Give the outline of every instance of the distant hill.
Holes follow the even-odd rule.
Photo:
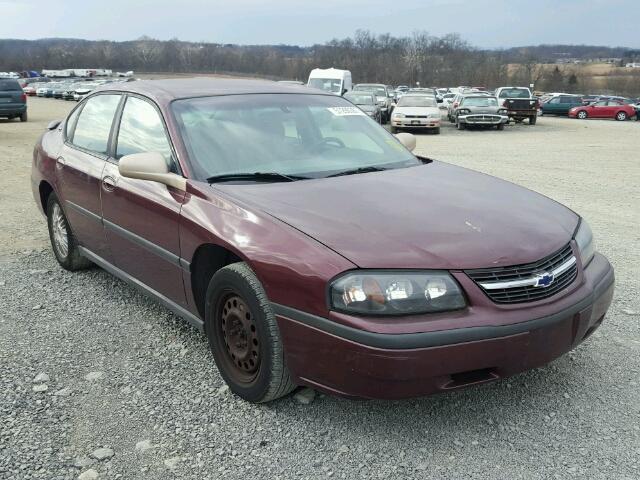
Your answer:
[[[544,45],[515,47],[500,50],[509,61],[516,62],[526,59],[535,59],[541,62],[548,62],[550,63],[569,58],[574,59],[586,60],[612,58],[636,58],[640,57],[640,50],[623,47],[591,46],[589,45],[562,45],[556,44],[550,45],[542,44]]]

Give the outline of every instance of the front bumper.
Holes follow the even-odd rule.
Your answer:
[[[400,128],[439,128],[441,125],[441,118],[393,118],[392,116],[391,124],[393,127]]]
[[[296,382],[337,395],[352,397],[392,399],[415,397],[485,383],[544,365],[574,348],[589,336],[601,323],[613,297],[614,283],[614,270],[602,255],[598,254],[576,280],[580,285],[563,298],[544,306],[528,307],[528,319],[515,323],[502,323],[511,309],[494,308],[485,325],[412,333],[380,333],[359,329],[283,306],[273,304],[285,348],[287,365]],[[482,307],[471,304],[469,308],[473,316],[482,316]],[[540,317],[535,313],[553,311]]]
[[[462,123],[472,125],[495,125],[504,124],[508,122],[509,118],[507,115],[479,114],[470,114],[466,115],[460,115],[457,117],[459,122]]]

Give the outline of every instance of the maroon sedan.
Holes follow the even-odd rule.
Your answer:
[[[413,136],[404,133],[394,137],[343,98],[308,88],[258,81],[194,79],[132,82],[103,88],[83,100],[63,122],[53,123],[35,147],[32,174],[33,193],[48,222],[53,251],[61,266],[72,271],[96,264],[139,288],[206,333],[217,365],[232,391],[249,401],[264,402],[285,395],[297,385],[307,385],[333,394],[371,398],[402,398],[455,389],[491,381],[545,364],[580,344],[600,325],[614,295],[614,272],[607,259],[595,251],[590,228],[575,212],[541,195],[496,178],[412,154]]]

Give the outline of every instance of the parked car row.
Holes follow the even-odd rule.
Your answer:
[[[87,80],[83,79],[72,79],[61,81],[51,81],[48,79],[44,81],[32,82],[23,87],[24,93],[29,96],[34,96],[78,101],[99,86],[116,82],[130,81],[132,79],[115,78],[110,79]]]
[[[539,111],[539,115],[561,115],[579,119],[596,118],[608,118],[623,121],[633,117],[638,118],[638,113],[640,110],[640,99],[630,99],[622,97],[600,96],[590,95],[586,96],[570,94],[557,93],[543,98]]]

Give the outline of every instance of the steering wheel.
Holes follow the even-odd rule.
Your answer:
[[[345,148],[346,146],[342,140],[336,137],[324,137],[319,141],[314,144],[310,149],[315,150],[320,148],[326,145],[332,145],[336,146],[340,148]]]

